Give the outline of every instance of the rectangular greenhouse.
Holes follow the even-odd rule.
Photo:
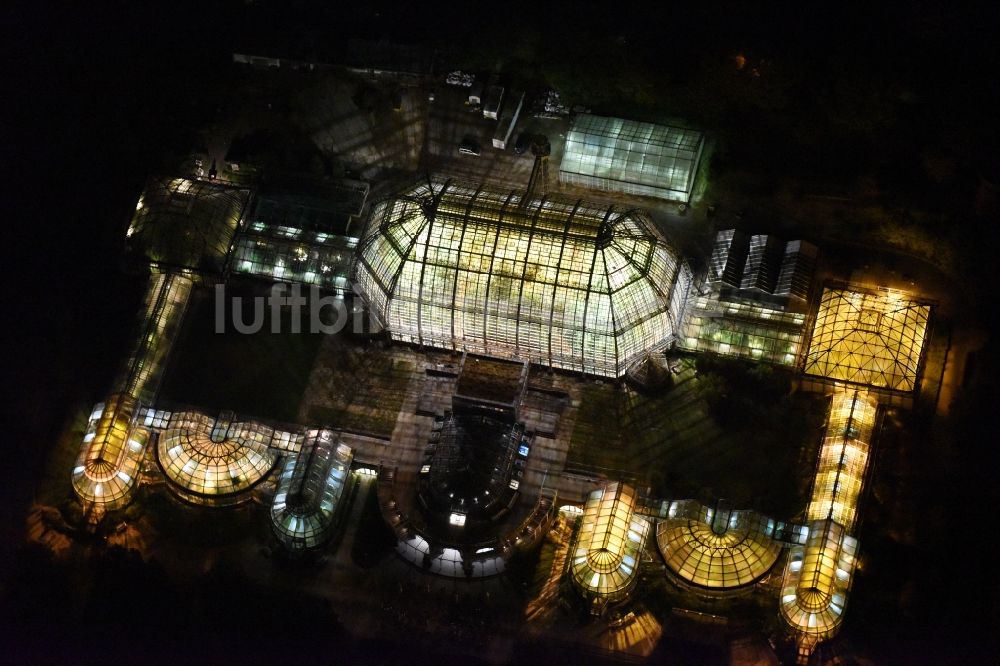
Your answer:
[[[858,498],[864,481],[868,461],[870,442],[876,419],[877,403],[864,392],[844,391],[834,395],[828,419],[826,433],[819,457],[812,495],[807,511],[807,520],[819,520],[830,519],[844,526],[848,531],[852,531],[856,519]]]
[[[709,297],[700,296],[694,299],[688,311],[684,336],[680,340],[682,347],[691,351],[709,352],[769,362],[793,367],[800,358],[804,334],[805,314],[787,312],[747,303],[725,302]]]
[[[341,292],[345,290],[352,257],[360,229],[355,229],[355,217],[360,214],[368,193],[368,184],[352,181],[317,184],[307,180],[297,180],[289,183],[271,183],[261,192],[236,241],[229,262],[232,271],[284,282],[296,282]]]
[[[567,135],[559,176],[560,182],[583,187],[686,202],[691,198],[705,141],[703,132],[695,130],[587,114],[576,116]]]

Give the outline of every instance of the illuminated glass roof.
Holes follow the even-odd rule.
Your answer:
[[[904,294],[887,290],[867,291],[827,288],[823,293],[805,364],[806,374],[871,386],[912,392],[916,384],[931,306],[912,299]]]
[[[660,521],[657,526],[657,544],[669,569],[685,580],[700,586],[717,589],[732,588],[750,584],[762,577],[771,569],[780,553],[782,545],[769,536],[769,519],[749,511],[717,512],[702,506],[701,515],[696,519],[676,518]],[[775,522],[770,521],[772,531]]]
[[[858,391],[843,391],[835,394],[832,401],[824,440],[820,453],[810,503],[807,510],[807,520],[832,519],[850,531],[854,526],[857,508],[857,500],[862,487],[867,466],[871,436],[875,424],[877,404],[867,393]]]
[[[280,541],[293,551],[311,549],[323,545],[331,535],[336,515],[349,475],[353,454],[350,448],[337,442],[336,436],[330,430],[314,430],[306,433],[306,440],[298,454],[287,457],[281,471],[270,512],[272,528]]]
[[[805,545],[792,548],[783,576],[780,608],[785,621],[800,634],[800,640],[810,644],[836,634],[842,620],[855,568],[858,543],[850,534],[856,522],[858,498],[863,485],[868,459],[868,449],[876,418],[877,402],[864,391],[840,389],[834,394],[807,513],[809,533]]]
[[[158,460],[168,479],[181,496],[196,503],[227,504],[242,500],[236,496],[251,488],[270,472],[276,461],[276,451],[268,447],[274,432],[270,427],[252,422],[230,423],[193,412],[174,413],[168,429],[160,435],[157,450]]]
[[[843,527],[830,520],[811,523],[809,536],[805,546],[797,546],[790,551],[783,578],[780,605],[781,614],[789,625],[809,639],[816,640],[827,638],[836,633],[842,621],[856,563],[857,541],[846,533]]]
[[[114,394],[104,403],[97,404],[92,412],[82,446],[72,473],[72,484],[75,492],[82,501],[99,503],[107,510],[120,508],[126,505],[130,499],[138,477],[141,462],[149,436],[149,431],[141,427],[133,428],[135,400],[126,395]]]
[[[157,177],[149,180],[139,200],[127,233],[129,248],[145,256],[148,261],[156,265],[210,272],[221,272],[234,235],[251,193],[250,189],[214,181],[173,177]]]
[[[636,578],[639,557],[648,527],[646,521],[635,513],[635,491],[629,486],[616,482],[590,494],[585,505],[570,564],[573,581],[587,596],[615,600],[623,598],[631,588]]]
[[[691,274],[674,249],[657,235],[645,214],[612,206],[593,207],[581,201],[546,199],[522,200],[523,192],[448,182],[429,182],[376,205],[360,245],[353,276],[360,291],[396,340],[486,355],[513,358],[602,376],[623,376],[629,364],[652,348],[669,343],[679,322]]]
[[[704,142],[703,133],[694,130],[581,113],[576,116],[567,135],[559,176],[561,181],[586,187],[686,201],[690,198]]]

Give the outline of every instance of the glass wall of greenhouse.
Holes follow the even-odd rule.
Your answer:
[[[591,374],[619,377],[629,365],[650,350],[671,343],[680,321],[690,280],[690,270],[674,249],[655,232],[650,221],[642,213],[570,200],[542,199],[522,200],[523,193],[449,182],[431,182],[376,205],[360,245],[353,278],[372,310],[396,340],[492,356],[512,358]]]
[[[301,451],[296,455],[286,458],[277,485],[270,512],[272,529],[281,543],[291,551],[311,550],[324,545],[331,536],[349,477],[353,451],[345,445],[339,444],[336,435],[328,430],[312,430],[307,433]]]
[[[805,373],[830,379],[908,392],[916,389],[931,306],[895,291],[828,288],[823,292],[805,364]]]
[[[612,601],[623,599],[631,590],[637,578],[639,559],[648,528],[646,520],[635,513],[636,497],[634,489],[627,485],[616,482],[590,494],[585,505],[569,562],[572,581],[588,598]]]
[[[584,187],[687,202],[692,194],[704,144],[704,135],[700,131],[580,113],[575,119],[567,135],[559,176],[560,182]]]

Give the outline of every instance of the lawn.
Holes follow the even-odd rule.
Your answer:
[[[292,422],[296,419],[322,335],[308,333],[308,318],[303,319],[301,333],[293,333],[289,314],[282,316],[280,331],[272,334],[270,308],[265,308],[264,325],[258,333],[244,334],[236,331],[230,318],[223,333],[215,333],[214,293],[207,289],[200,289],[195,292],[185,320],[184,329],[173,352],[161,391],[161,397],[172,402],[197,406],[210,410],[231,410],[250,416]],[[226,296],[243,296],[245,305],[248,297],[264,294],[260,287],[229,285]],[[244,322],[252,320],[248,310]]]
[[[756,508],[786,519],[802,510],[824,413],[822,398],[787,391],[775,378],[745,365],[727,362],[697,369],[693,361],[686,361],[671,390],[650,396],[608,383],[585,385],[576,411],[567,468],[625,477],[652,488],[654,498],[697,498],[707,503],[723,497],[738,507]]]

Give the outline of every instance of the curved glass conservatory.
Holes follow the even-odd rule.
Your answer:
[[[792,548],[783,576],[780,604],[781,614],[792,629],[798,632],[802,645],[811,645],[836,633],[842,621],[857,561],[858,542],[851,534],[857,519],[857,505],[866,474],[869,446],[877,415],[877,401],[866,392],[858,390],[839,390],[833,397],[806,517],[810,520],[808,538],[804,545]]]
[[[272,438],[273,430],[266,426],[250,422],[236,423],[213,419],[200,413],[189,412],[173,415],[169,428],[160,435],[157,450],[158,461],[172,487],[182,498],[197,504],[222,505],[234,504],[246,498],[239,496],[254,486],[266,476],[275,465],[277,452],[268,446]]]
[[[345,445],[338,444],[336,436],[329,430],[308,431],[302,450],[296,455],[288,457],[283,465],[270,511],[272,529],[280,542],[292,551],[304,551],[322,546],[331,536],[342,497],[349,477],[353,451]]]
[[[647,521],[635,513],[636,498],[634,489],[627,485],[616,482],[590,494],[586,503],[570,561],[570,569],[573,582],[588,598],[609,601],[621,600],[630,592],[637,578],[638,561],[648,527]]]
[[[700,586],[720,590],[748,585],[763,577],[772,568],[781,552],[782,544],[771,538],[768,519],[752,511],[715,511],[701,505],[698,517],[680,517],[659,521],[657,528],[657,543],[667,565],[673,573],[688,582]],[[769,521],[772,528],[775,521]]]
[[[75,492],[82,501],[100,503],[103,508],[110,510],[121,508],[128,504],[136,485],[143,456],[149,436],[148,430],[132,426],[136,400],[126,395],[114,394],[104,403],[99,403],[91,414],[86,435],[72,473],[72,484]]]
[[[355,284],[394,339],[417,344],[521,360],[590,374],[619,377],[644,353],[670,342],[678,329],[691,272],[675,250],[656,233],[650,220],[641,212],[568,200],[526,199],[524,192],[433,180],[376,205],[359,247],[354,270]]]

